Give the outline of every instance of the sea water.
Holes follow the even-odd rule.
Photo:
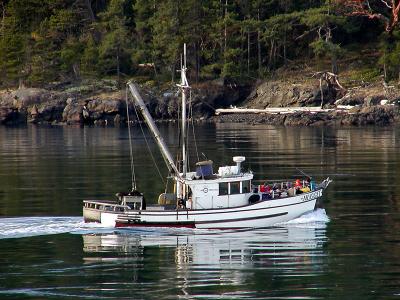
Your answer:
[[[324,207],[293,220],[268,228],[248,230],[124,229],[107,228],[97,224],[85,224],[82,219],[82,199],[113,199],[116,192],[130,190],[129,142],[126,128],[24,127],[0,128],[0,299],[155,299],[323,299],[397,299],[400,294],[400,254],[399,250],[400,230],[400,181],[398,174],[400,167],[400,134],[398,128],[301,128],[223,124],[206,124],[196,128],[196,143],[190,138],[190,165],[205,157],[214,161],[214,166],[233,165],[232,156],[242,155],[246,157],[243,167],[255,173],[255,181],[301,178],[301,170],[318,182],[328,176],[334,180],[324,195]],[[155,203],[159,192],[164,190],[166,184],[159,175],[139,130],[133,129],[133,135],[137,183],[149,203]],[[161,127],[161,132],[175,154],[178,139],[175,125],[169,124]],[[163,176],[167,170],[154,144],[150,142],[150,150]]]

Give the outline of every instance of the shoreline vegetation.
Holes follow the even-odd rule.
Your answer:
[[[342,125],[388,125],[400,122],[399,104],[400,98],[400,1],[317,0],[303,1],[288,0],[226,1],[168,0],[158,2],[143,0],[5,0],[0,3],[0,125],[33,124],[58,124],[118,125],[126,123],[125,82],[130,79],[139,84],[141,92],[155,120],[172,120],[177,116],[179,109],[175,86],[183,42],[187,44],[188,79],[192,83],[190,112],[193,119],[211,122],[237,122],[275,124],[291,126]],[[216,109],[233,107],[248,109],[275,109],[274,113],[232,114],[215,115]],[[301,111],[288,114],[283,111],[292,107],[321,107],[326,111],[316,113]],[[339,106],[352,106],[347,111],[335,110]],[[129,104],[130,114],[135,115],[133,105]]]

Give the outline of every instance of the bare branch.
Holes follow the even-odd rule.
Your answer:
[[[392,9],[392,6],[388,4],[385,0],[381,0],[381,2],[385,4],[389,9]],[[393,1],[394,0],[392,0],[392,4],[394,4]]]
[[[380,20],[384,23],[386,32],[391,33],[394,29],[399,23],[400,0],[381,0],[379,2],[375,2],[374,8],[371,7],[368,0],[335,0],[337,4],[339,4],[341,8],[345,10],[345,14],[352,16],[364,16],[370,19],[376,19]]]
[[[2,33],[4,32],[5,20],[5,6],[3,2],[1,3],[2,13],[2,17],[1,28],[0,32]]]

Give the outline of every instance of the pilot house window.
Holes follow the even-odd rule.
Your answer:
[[[249,193],[250,191],[250,180],[246,180],[248,181],[242,181],[242,193]]]
[[[230,185],[230,194],[239,194],[240,192],[240,182],[231,182]]]
[[[219,195],[227,195],[228,193],[228,183],[219,183]]]

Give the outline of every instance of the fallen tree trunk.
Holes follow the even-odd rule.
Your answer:
[[[349,110],[354,106],[337,106],[336,108],[326,109],[319,107],[280,107],[260,109],[241,108],[217,109],[215,113],[216,115],[225,114],[246,114],[250,113],[257,114],[291,114],[300,112],[319,113],[323,113],[335,111],[343,112]]]

